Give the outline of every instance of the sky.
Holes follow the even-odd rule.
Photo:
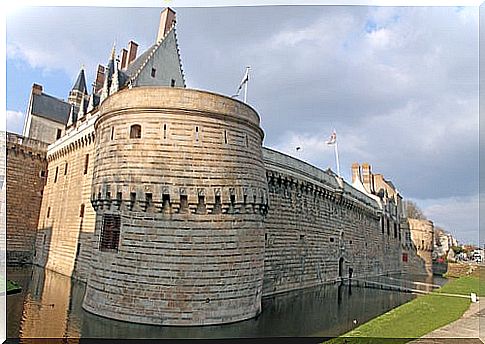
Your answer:
[[[454,234],[461,243],[478,243],[479,186],[478,43],[479,7],[276,6],[258,7],[176,8],[177,16],[177,35],[187,87],[212,91],[230,96],[234,94],[248,65],[252,68],[248,88],[248,102],[259,113],[265,134],[264,145],[304,160],[320,168],[336,170],[333,147],[325,144],[334,128],[337,134],[341,173],[349,183],[352,162],[370,162],[374,173],[381,173],[394,184],[405,199],[413,200],[435,224]],[[118,52],[132,39],[140,44],[139,54],[155,42],[161,8],[53,7],[26,7],[10,11],[7,17],[6,67],[7,71],[7,130],[21,133],[31,87],[34,82],[42,84],[46,93],[66,99],[81,66],[85,66],[89,85],[94,80],[96,64],[106,64],[114,42]]]

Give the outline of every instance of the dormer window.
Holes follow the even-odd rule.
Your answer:
[[[151,77],[154,78],[155,78],[156,74],[156,70],[157,69],[153,68],[151,70]]]
[[[175,82],[176,84],[175,80],[176,79],[171,79],[171,87],[175,87]]]

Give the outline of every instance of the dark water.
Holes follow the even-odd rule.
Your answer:
[[[37,267],[28,266],[20,268],[7,268],[7,278],[15,280],[23,287],[22,293],[7,296],[7,334],[8,338],[47,337],[161,338],[205,338],[294,337],[332,337],[337,336],[415,297],[411,294],[384,290],[334,285],[328,285],[292,292],[263,299],[263,312],[257,318],[232,324],[200,327],[171,327],[135,324],[107,319],[84,311],[81,306],[85,288],[85,284],[48,270]],[[432,277],[399,275],[391,277],[380,277],[383,283],[402,284],[409,279],[433,284]],[[443,280],[434,279],[434,283],[442,284]]]

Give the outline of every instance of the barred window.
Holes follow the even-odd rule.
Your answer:
[[[113,251],[117,252],[118,251],[120,232],[120,216],[112,214],[103,214],[102,224],[100,242],[100,251]]]

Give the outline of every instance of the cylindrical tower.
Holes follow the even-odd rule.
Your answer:
[[[91,271],[83,304],[85,309],[96,314],[125,321],[170,325],[203,325],[227,323],[255,317],[261,310],[261,302],[264,262],[264,235],[263,218],[267,210],[267,185],[261,150],[263,134],[257,113],[250,106],[231,98],[203,91],[163,87],[140,87],[117,92],[103,102],[95,125],[96,141],[92,195],[92,203],[97,215],[94,237]]]

